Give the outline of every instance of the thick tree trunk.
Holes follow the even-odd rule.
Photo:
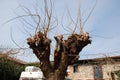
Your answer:
[[[46,80],[64,80],[65,78],[66,72],[68,65],[73,63],[77,61],[79,57],[78,56],[80,52],[84,47],[90,43],[91,43],[91,41],[88,33],[78,34],[73,34],[69,36],[67,40],[63,40],[62,41],[63,37],[62,35],[56,36],[55,35],[56,44],[57,42],[56,48],[54,54],[54,66],[51,66],[49,58],[50,56],[50,46],[51,40],[47,38],[45,34],[44,34],[39,31],[36,35],[27,39],[27,42],[30,47],[33,51],[34,53],[40,61],[40,67],[44,75]]]

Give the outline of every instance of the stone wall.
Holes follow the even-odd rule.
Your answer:
[[[112,64],[113,63],[109,64],[102,65],[103,78],[103,79],[108,80],[113,80],[111,79],[112,77],[117,78],[117,77],[114,72],[115,71],[120,70],[120,63],[116,63]],[[111,76],[111,74],[114,74],[114,76]]]
[[[77,79],[82,80],[90,79],[93,80],[94,78],[93,73],[94,75],[93,70],[93,66],[89,65],[80,65],[82,66],[78,66],[78,72],[74,72],[74,67],[73,66],[69,66],[68,69],[69,73],[68,71],[68,78],[72,79],[73,80],[79,80]]]
[[[94,65],[89,65],[91,64],[87,65],[83,65],[85,64],[81,65],[78,65],[78,71],[76,72],[74,72],[74,66],[72,65],[68,66],[67,72],[68,70],[68,76],[67,77],[73,80],[94,80]],[[115,74],[114,73],[114,71],[120,70],[120,63],[113,63],[115,64],[111,63],[106,64],[100,65],[101,67],[103,78],[103,80],[114,80],[112,79],[113,75],[112,77],[111,74],[112,72],[114,75],[114,78],[116,78],[117,78]],[[116,80],[118,79],[115,79]]]

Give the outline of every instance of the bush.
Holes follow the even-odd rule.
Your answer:
[[[115,72],[118,77],[118,79],[116,80],[120,80],[120,70]]]
[[[19,77],[22,71],[24,70],[25,66],[23,66],[19,65],[12,61],[8,60],[4,58],[0,58],[0,80],[19,80]]]

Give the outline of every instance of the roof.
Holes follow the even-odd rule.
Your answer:
[[[107,57],[99,58],[87,59],[79,60],[76,62],[72,64],[87,64],[85,63],[90,64],[88,63],[93,64],[100,64],[108,62],[115,63],[116,62],[120,62],[120,56],[110,56],[112,57]]]
[[[109,57],[105,56],[107,57],[98,58],[86,59],[82,59],[85,60],[100,60],[109,58],[110,59],[120,59],[120,56],[111,56]],[[80,61],[82,61],[81,59]]]
[[[0,57],[5,58],[9,60],[13,61],[19,64],[23,64],[23,65],[28,63],[26,62],[21,60],[10,56],[5,54],[0,54]]]

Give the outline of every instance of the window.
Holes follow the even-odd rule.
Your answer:
[[[78,65],[74,65],[73,68],[74,71],[72,72],[78,72]]]
[[[101,66],[97,65],[95,65],[94,68],[94,78],[97,79],[102,79],[102,70]]]

